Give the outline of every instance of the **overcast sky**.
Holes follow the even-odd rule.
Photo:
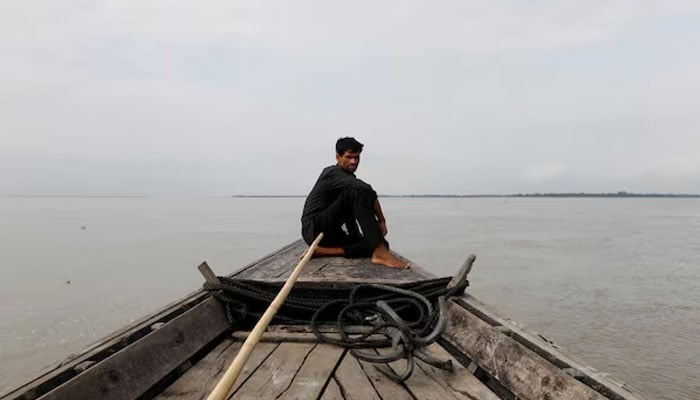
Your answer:
[[[380,194],[442,193],[463,194],[538,192],[609,192],[614,191],[700,193],[700,1],[627,0],[484,1],[353,1],[2,0],[0,10],[0,195],[156,195],[307,194],[323,166],[334,164],[334,142],[339,136],[354,136],[366,145],[358,176],[371,183]]]

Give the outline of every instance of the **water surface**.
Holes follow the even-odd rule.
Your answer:
[[[700,199],[623,199],[471,198],[465,199],[382,198],[392,248],[439,275],[452,275],[470,252],[479,257],[470,277],[472,294],[523,324],[529,330],[539,332],[599,371],[609,372],[651,398],[693,400],[700,398],[700,227]],[[205,259],[218,274],[228,273],[298,238],[302,198],[272,199],[211,198],[175,199],[128,198],[0,198],[0,393],[5,392],[32,375],[128,323],[200,287],[202,279],[195,267]]]

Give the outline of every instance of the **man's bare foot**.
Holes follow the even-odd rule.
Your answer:
[[[390,268],[405,269],[410,269],[410,264],[402,261],[396,257],[388,250],[384,244],[379,244],[375,249],[372,255],[371,260],[372,263],[385,266]]]

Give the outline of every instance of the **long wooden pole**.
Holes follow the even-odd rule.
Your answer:
[[[255,326],[245,341],[237,355],[214,389],[207,398],[207,400],[224,400],[235,383],[237,378],[256,345],[259,341],[267,327],[285,300],[291,290],[303,268],[311,258],[324,234],[320,233],[306,252],[304,256],[296,266],[280,291]]]

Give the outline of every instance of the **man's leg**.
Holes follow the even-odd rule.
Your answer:
[[[374,207],[374,198],[371,192],[354,189],[345,189],[335,202],[317,218],[315,226],[319,231],[328,232],[328,240],[324,239],[314,255],[319,256],[344,256],[352,258],[361,257],[371,257],[371,262],[394,268],[405,268],[409,266],[391,254],[388,249],[388,244],[382,234],[375,216]],[[347,233],[340,228],[344,223]]]

